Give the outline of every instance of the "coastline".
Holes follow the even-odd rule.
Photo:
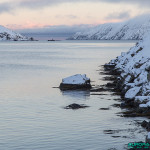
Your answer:
[[[137,42],[135,46],[131,48],[128,52],[124,53],[121,53],[121,56],[119,56],[115,59],[112,60],[104,65],[104,73],[110,76],[106,78],[106,79],[111,82],[106,85],[106,87],[111,87],[113,92],[116,94],[121,96],[122,101],[119,107],[122,109],[125,109],[125,111],[122,111],[119,115],[123,117],[146,117],[148,120],[150,117],[150,64],[149,49],[150,45],[149,42],[150,36],[145,38],[141,41]],[[150,130],[150,122],[148,122],[144,120],[145,121],[138,123],[143,127],[149,132]],[[148,137],[146,135],[146,142],[148,141]]]
[[[109,63],[104,65],[105,70],[108,74],[113,75],[115,76],[114,81],[115,90],[117,90],[121,95],[124,100],[124,103],[122,103],[122,107],[129,106],[133,108],[145,109],[149,107],[150,95],[150,68],[149,63],[150,65],[150,59],[148,55],[148,51],[144,50],[146,49],[144,40],[137,43],[136,42],[136,46],[131,48],[128,52],[124,53],[123,53],[115,59],[110,61]],[[141,117],[143,113],[146,115],[143,116],[146,116],[150,114],[145,114],[144,112],[141,113],[139,111],[139,115],[137,114],[138,117],[141,114]],[[147,37],[146,40],[147,42]]]

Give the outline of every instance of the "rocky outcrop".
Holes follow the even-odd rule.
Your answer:
[[[90,79],[86,77],[86,75],[77,74],[63,79],[62,78],[62,82],[59,87],[61,91],[62,89],[62,91],[65,90],[78,90],[76,89],[84,90],[91,89]]]

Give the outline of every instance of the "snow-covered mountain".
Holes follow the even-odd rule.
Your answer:
[[[71,37],[67,39],[70,40],[138,40],[142,39],[144,34],[150,31],[150,15],[141,15],[143,16],[136,17],[125,22],[117,23],[112,23],[102,24],[92,28],[93,29],[87,29],[87,31],[83,32],[78,32],[74,35]]]
[[[2,26],[0,26],[0,41],[3,40],[19,41],[25,40],[26,41],[30,40],[30,39],[18,33],[16,33],[12,31],[11,30],[6,28]]]

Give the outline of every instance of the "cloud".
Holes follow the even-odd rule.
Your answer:
[[[100,0],[98,1],[102,1],[110,3],[124,3],[137,4],[148,5],[146,4],[150,5],[150,1],[148,0]]]
[[[32,28],[23,29],[22,27],[22,29],[20,28],[19,30],[15,30],[15,31],[23,33],[46,33],[50,34],[51,32],[51,34],[55,33],[55,34],[60,33],[64,34],[67,33],[71,33],[71,34],[75,33],[79,31],[85,31],[90,28],[94,26],[93,25],[85,24],[82,24],[78,25],[73,25],[71,26],[65,25],[49,26],[47,25],[42,27]],[[10,24],[12,25],[7,25],[7,27],[12,28],[10,27],[14,27],[17,25],[14,25]]]
[[[20,29],[18,30],[19,29],[13,30],[29,37],[33,36],[31,37],[34,37],[36,39],[50,39],[50,37],[52,37],[58,39],[60,39],[57,37],[65,37],[64,39],[71,36],[72,35],[79,31],[82,32],[87,31],[87,29],[89,29],[93,27],[93,25],[85,24],[81,24],[79,25],[75,25],[69,26],[65,25],[51,26],[46,25],[48,26],[46,26],[34,28],[21,29],[21,25],[20,27],[19,25]],[[12,25],[8,25],[6,26],[10,28],[12,27],[16,27],[16,25],[10,24]]]
[[[20,0],[20,1],[19,5],[23,7],[32,8],[39,8],[43,7],[56,5],[68,2],[70,3],[85,2],[98,2],[113,3],[125,3],[137,5],[137,4],[141,6],[145,6],[149,7],[150,5],[150,0],[31,0],[33,1],[29,0]]]
[[[150,7],[150,0],[14,0],[12,1],[8,0],[11,1],[6,3],[1,2],[0,5],[0,13],[9,12],[16,9],[20,8],[35,9],[41,9],[45,7],[47,7],[59,5],[65,3],[70,3],[87,2],[93,2],[91,3],[100,2],[116,4],[121,3],[137,5],[141,7],[148,7],[146,8]]]
[[[57,15],[54,17],[59,18],[65,18],[74,19],[79,18],[77,16],[73,15]]]
[[[130,13],[128,12],[122,12],[120,13],[114,12],[105,17],[106,20],[110,20],[117,19],[122,20],[131,18],[130,17]]]
[[[73,15],[66,15],[66,17],[70,19],[74,19],[79,18],[77,16]]]
[[[12,6],[7,3],[3,3],[1,4],[0,5],[0,14],[4,13],[5,12],[11,12],[12,8]]]

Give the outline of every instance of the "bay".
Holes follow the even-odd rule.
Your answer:
[[[57,88],[52,87],[58,87],[63,77],[65,77],[76,74],[86,74],[91,80],[93,85],[102,85],[107,82],[102,80],[105,75],[100,75],[98,70],[103,69],[101,65],[103,65],[122,53],[128,51],[130,47],[134,46],[136,41],[58,41],[52,42],[44,41],[32,42],[1,42],[0,45],[0,149],[7,150],[15,150],[19,149],[24,150],[77,150],[106,150],[111,148],[122,149],[130,142],[144,140],[146,133],[143,129],[137,126],[135,118],[123,118],[115,114],[123,110],[110,106],[116,103],[120,103],[114,100],[120,98],[119,96],[112,96],[111,92],[102,93],[107,95],[90,95],[90,91],[70,91],[62,92]],[[63,109],[64,107],[73,103],[84,104],[90,106],[89,108],[77,110],[76,111]],[[109,130],[113,130],[114,134],[105,133]],[[101,108],[109,108],[109,110],[98,110]],[[142,118],[138,118],[138,120],[142,120]]]

